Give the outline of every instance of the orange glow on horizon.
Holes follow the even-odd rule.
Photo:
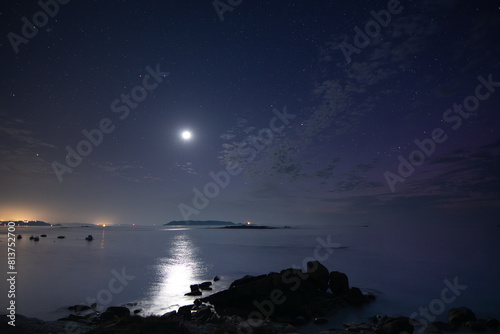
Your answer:
[[[34,221],[38,220],[45,221],[46,217],[47,217],[46,210],[33,208],[29,208],[17,205],[3,204],[6,206],[0,206],[0,211],[2,214],[0,217],[0,221]]]

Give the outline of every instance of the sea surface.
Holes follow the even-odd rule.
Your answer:
[[[68,306],[83,303],[88,305],[96,301],[100,310],[108,306],[132,303],[131,310],[142,309],[141,314],[162,314],[192,302],[194,298],[184,296],[190,285],[207,281],[219,276],[221,280],[213,283],[214,292],[228,287],[232,281],[247,275],[256,275],[293,267],[300,267],[316,256],[329,269],[347,273],[351,285],[376,295],[377,301],[359,310],[346,310],[334,317],[331,321],[364,320],[375,314],[401,315],[408,316],[422,308],[431,308],[437,320],[445,321],[447,311],[452,307],[468,306],[481,318],[500,317],[500,226],[411,227],[397,225],[383,226],[348,226],[338,225],[266,230],[238,230],[200,227],[176,228],[145,226],[69,227],[16,227],[16,234],[22,234],[23,238],[16,241],[16,313],[47,320],[55,320],[68,314]],[[7,227],[0,227],[0,266],[3,272],[2,276],[7,278]],[[5,278],[0,283],[0,313],[6,313],[8,285]],[[443,302],[442,291],[449,286],[445,283],[461,285],[455,294],[448,294]],[[37,242],[29,240],[29,235],[48,234]],[[88,234],[94,235],[94,241],[85,241]],[[66,239],[58,239],[57,235],[64,235]]]

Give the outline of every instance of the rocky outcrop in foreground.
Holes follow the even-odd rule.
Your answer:
[[[360,306],[376,298],[371,295],[362,293],[360,289],[354,287],[350,288],[346,274],[334,272],[330,273],[327,268],[317,261],[312,261],[307,263],[307,272],[291,268],[283,270],[278,273],[270,273],[266,275],[254,276],[247,276],[232,283],[228,289],[197,300],[198,302],[212,304],[220,315],[225,316],[236,315],[245,318],[263,319],[268,318],[274,320],[291,323],[305,323],[317,317],[322,317],[334,314],[337,311],[348,306]],[[338,275],[343,275],[342,279],[336,280]]]
[[[375,299],[372,295],[362,293],[358,288],[350,287],[347,276],[339,272],[330,272],[316,260],[308,263],[306,272],[291,268],[265,275],[255,276],[246,276],[233,282],[228,289],[203,298],[195,299],[193,304],[180,307],[177,311],[173,311],[160,316],[140,316],[136,314],[141,311],[121,306],[108,307],[105,312],[95,312],[96,305],[76,305],[68,308],[74,312],[63,319],[48,322],[16,315],[16,327],[8,326],[9,317],[0,316],[0,333],[31,333],[83,334],[126,333],[249,334],[310,333],[313,325],[315,334],[319,332],[316,328],[328,328],[328,317],[344,307],[359,307]],[[448,323],[438,322],[427,324],[420,324],[417,320],[401,317],[374,316],[367,322],[347,322],[343,324],[344,328],[334,328],[323,330],[322,334],[344,333],[385,334],[414,333],[412,332],[435,334],[452,331],[476,331],[500,333],[499,322],[495,319],[485,320],[477,318],[471,310],[464,307],[450,310],[448,314]],[[198,284],[197,289],[209,288],[209,282]]]

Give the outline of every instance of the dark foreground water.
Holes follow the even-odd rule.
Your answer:
[[[360,311],[346,311],[338,316],[339,321],[349,319],[365,319],[373,314],[410,315],[421,307],[430,308],[437,319],[445,320],[447,310],[453,307],[468,306],[480,317],[500,317],[500,228],[495,226],[477,227],[436,227],[368,226],[301,227],[289,229],[263,230],[230,230],[201,228],[111,227],[102,228],[90,227],[43,227],[17,228],[16,234],[22,234],[24,239],[16,240],[17,269],[16,296],[17,313],[46,320],[54,320],[67,314],[67,307],[76,304],[97,302],[101,308],[133,302],[147,314],[160,314],[192,302],[193,298],[183,296],[189,289],[189,285],[212,279],[218,274],[222,280],[214,284],[214,292],[227,287],[232,281],[247,274],[255,275],[300,265],[317,256],[328,269],[341,271],[347,274],[351,284],[376,295],[378,300]],[[7,271],[7,244],[6,227],[0,227],[0,266],[5,278]],[[8,302],[6,278],[1,280],[0,305],[4,312]],[[48,234],[38,242],[29,240],[29,235]],[[83,239],[90,233],[95,237],[91,243]],[[57,239],[57,235],[65,235],[66,239]]]

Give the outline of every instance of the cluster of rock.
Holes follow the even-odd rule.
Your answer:
[[[211,288],[212,283],[211,281],[207,281],[199,284],[195,284],[190,286],[190,290],[192,290],[184,295],[187,296],[201,296],[202,294],[202,290],[205,291],[212,291],[212,286]]]
[[[130,307],[109,307],[102,313],[96,311],[96,305],[75,305],[69,309],[75,313],[57,321],[47,322],[18,315],[15,329],[8,325],[6,321],[7,317],[0,317],[0,333],[92,333],[96,334],[113,333],[161,333],[252,334],[307,333],[301,330],[302,326],[312,323],[323,327],[328,326],[328,317],[344,307],[358,307],[373,300],[374,296],[362,293],[358,288],[349,286],[348,276],[336,271],[330,272],[319,261],[308,262],[306,272],[291,268],[258,276],[246,276],[233,282],[229,288],[206,297],[195,299],[193,304],[180,307],[177,311],[169,312],[161,316],[139,316],[140,310],[131,308],[137,304],[126,304]],[[334,328],[321,332],[322,334],[347,333],[381,334],[422,333],[436,334],[452,331],[476,331],[500,333],[499,322],[495,319],[486,320],[477,318],[470,309],[463,307],[449,310],[448,323],[438,322],[423,324],[414,319],[403,317],[374,316],[367,322],[345,322],[343,328]],[[205,282],[192,287],[192,292],[211,288],[211,282]]]
[[[266,275],[254,276],[246,276],[241,279],[234,281],[228,289],[200,299],[201,303],[208,303],[214,306],[218,313],[224,316],[236,315],[246,318],[255,312],[262,317],[289,323],[305,323],[317,317],[330,315],[347,306],[360,306],[376,298],[372,295],[362,293],[360,289],[354,287],[350,288],[348,278],[345,274],[335,271],[329,272],[327,268],[317,261],[307,262],[307,271],[303,272],[299,269],[289,268],[277,273],[273,272]]]
[[[500,322],[496,319],[477,319],[474,313],[469,308],[463,307],[453,308],[448,311],[448,323],[439,321],[428,323],[421,323],[420,321],[406,317],[400,317],[374,316],[369,319],[372,323],[360,322],[350,322],[344,323],[344,329],[332,329],[321,334],[346,333],[350,333],[355,332],[387,334],[406,333],[413,333],[414,331],[419,333],[438,334],[445,332],[473,332],[500,333]]]

